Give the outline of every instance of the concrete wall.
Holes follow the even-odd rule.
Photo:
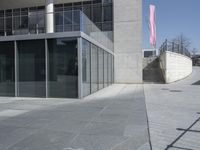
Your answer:
[[[167,83],[169,83],[177,81],[183,79],[188,76],[192,73],[192,60],[188,57],[177,53],[166,51],[168,52],[163,53],[160,57],[160,65],[162,69],[164,76],[166,84]]]
[[[113,0],[114,10],[114,42],[115,62],[115,83],[142,83],[142,0]]]

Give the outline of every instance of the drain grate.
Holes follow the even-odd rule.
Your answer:
[[[76,148],[74,148],[65,148],[62,150],[86,150],[82,148],[74,149]]]
[[[170,92],[183,92],[180,90],[170,90]]]
[[[163,88],[160,90],[170,90],[167,88]]]

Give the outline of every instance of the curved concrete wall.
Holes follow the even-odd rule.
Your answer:
[[[192,61],[189,57],[176,53],[168,51],[165,51],[160,57],[160,66],[163,72],[163,73],[165,80],[166,83],[169,83],[177,81],[183,79],[188,76],[192,73]]]

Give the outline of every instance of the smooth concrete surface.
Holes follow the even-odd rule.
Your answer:
[[[160,56],[160,65],[163,71],[164,76],[166,84],[167,83],[171,83],[185,78],[191,74],[192,72],[192,59],[184,55],[173,52],[167,51]]]
[[[114,16],[114,44],[115,60],[114,58],[115,64],[115,83],[142,83],[142,0],[113,0]]]
[[[45,8],[46,14],[46,33],[54,33],[54,0],[46,0],[46,10]]]
[[[181,81],[168,84],[148,84],[144,85],[145,89],[145,93],[147,109],[150,128],[150,133],[153,150],[200,150],[200,67],[194,67],[193,72],[189,77]]]
[[[0,98],[0,150],[150,150],[149,138],[147,121],[145,100],[143,86],[141,85],[113,85],[102,90],[83,99],[50,99],[4,98]]]

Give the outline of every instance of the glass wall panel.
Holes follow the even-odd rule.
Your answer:
[[[77,50],[77,39],[59,38],[61,39],[50,39],[48,40],[49,60],[49,70],[48,77],[49,75],[48,86],[48,97],[69,98],[77,98],[78,96],[78,71]]]
[[[15,96],[15,73],[14,56],[14,42],[0,42],[0,96]]]
[[[112,54],[112,85],[114,82],[114,58]]]
[[[92,93],[97,91],[98,89],[98,50],[96,46],[94,45],[92,45],[91,54],[91,91]]]
[[[20,24],[20,9],[14,9],[13,12],[13,30],[14,34],[19,34]]]
[[[37,25],[38,27],[37,22],[37,11],[36,7],[33,7],[29,8],[29,33],[33,34],[37,33]]]
[[[4,11],[0,11],[0,36],[4,36]]]
[[[72,4],[65,4],[64,7],[64,31],[72,31]]]
[[[91,92],[91,58],[90,60],[91,56],[90,43],[87,41],[83,39],[82,50],[82,78],[83,82],[82,80],[83,84],[83,96],[86,96],[90,94]]]
[[[27,34],[29,32],[28,29],[28,8],[22,8],[21,11],[21,19],[20,30],[21,34]]]
[[[83,2],[83,12],[91,21],[91,15],[92,17],[91,12],[91,1],[85,1],[87,2]]]
[[[101,3],[99,4],[97,4],[93,5],[93,22],[97,23],[98,22],[102,22],[102,7]]]
[[[44,97],[46,96],[45,71],[45,41],[43,40],[28,40],[26,41],[19,41],[17,42],[18,56],[18,96],[23,97]]]
[[[104,59],[103,55],[104,57],[103,53],[104,54],[102,49],[99,48],[99,50],[98,55],[99,53],[98,59],[99,73],[98,71],[99,75],[98,74],[99,77],[99,89],[102,89],[104,85]]]
[[[55,31],[58,32],[63,32],[63,5],[61,4],[57,4],[59,5],[55,5],[55,15],[54,13],[55,17],[54,15],[55,19]]]
[[[111,21],[114,19],[112,18],[113,16],[112,12],[113,14],[112,9],[112,5],[110,4],[107,4],[103,5],[103,22],[110,21]]]
[[[108,54],[108,84],[111,85],[112,79],[112,63],[111,60],[112,62],[111,57],[113,55],[109,54]]]
[[[39,6],[41,7],[37,7],[37,29],[38,31],[36,32],[40,33],[44,33],[45,31],[45,7],[43,6]]]
[[[12,35],[12,29],[13,31],[12,24],[12,10],[6,10],[5,14],[6,18],[5,20],[6,22],[6,35]]]
[[[105,50],[104,52],[104,87],[107,87],[108,85],[108,54]]]

